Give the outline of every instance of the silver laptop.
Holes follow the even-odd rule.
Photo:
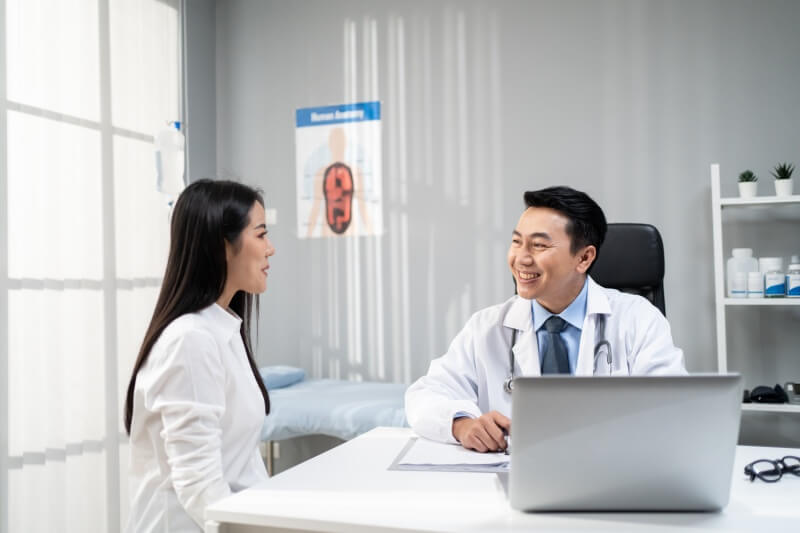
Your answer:
[[[556,376],[517,378],[514,383],[512,403],[512,447],[509,480],[509,499],[513,508],[525,511],[712,511],[722,509],[729,500],[733,464],[739,428],[742,385],[740,375],[733,374],[660,377],[588,377]]]

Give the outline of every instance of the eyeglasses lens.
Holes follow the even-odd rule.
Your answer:
[[[775,462],[767,460],[760,460],[752,463],[752,470],[756,476],[764,481],[770,482],[774,482],[779,480],[782,474],[780,469]]]
[[[786,456],[781,460],[785,474],[791,473],[795,475],[800,476],[800,457],[792,456]]]

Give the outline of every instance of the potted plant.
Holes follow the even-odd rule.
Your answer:
[[[757,183],[758,177],[750,170],[746,170],[739,174],[738,183],[740,198],[751,198],[756,196],[757,188]]]
[[[774,168],[771,172],[775,179],[774,183],[777,196],[791,196],[792,194],[793,185],[792,174],[794,170],[794,165],[792,164],[783,163],[774,167]]]

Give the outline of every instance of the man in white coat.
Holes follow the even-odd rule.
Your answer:
[[[643,297],[600,287],[588,274],[604,240],[607,226],[602,209],[585,193],[566,187],[551,187],[524,193],[526,207],[513,231],[508,254],[508,263],[515,280],[518,294],[503,303],[479,311],[471,317],[444,355],[432,361],[428,373],[409,387],[405,397],[406,414],[410,425],[419,435],[437,441],[459,443],[466,448],[482,452],[504,450],[510,426],[511,395],[506,384],[513,376],[536,376],[552,373],[566,373],[576,375],[686,375],[682,351],[674,346],[668,322],[658,309]],[[607,341],[607,351],[595,348],[600,341]]]

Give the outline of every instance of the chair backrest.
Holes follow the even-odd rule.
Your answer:
[[[634,223],[608,223],[608,230],[597,259],[590,272],[591,277],[602,286],[640,295],[648,299],[666,316],[663,280],[665,271],[663,242],[657,229],[653,225]]]

